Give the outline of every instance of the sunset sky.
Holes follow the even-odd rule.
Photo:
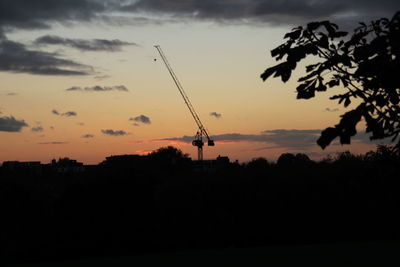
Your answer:
[[[279,78],[262,82],[260,74],[275,63],[269,51],[282,43],[284,34],[294,27],[311,21],[328,19],[347,29],[354,28],[358,22],[392,16],[400,7],[399,0],[332,1],[300,0],[269,1],[265,0],[139,0],[135,1],[79,0],[0,0],[0,162],[12,160],[49,162],[52,158],[69,157],[88,164],[98,164],[108,155],[131,154],[144,154],[163,146],[174,145],[195,159],[198,151],[190,143],[198,128],[153,45],[160,44],[198,114],[216,142],[216,147],[204,147],[206,160],[222,154],[242,163],[256,157],[264,157],[274,160],[282,153],[305,153],[316,160],[330,153],[348,150],[355,153],[362,153],[375,148],[364,133],[364,123],[359,124],[359,134],[352,141],[352,145],[342,146],[335,143],[323,151],[314,143],[322,130],[337,123],[346,109],[329,99],[338,89],[318,94],[313,100],[296,100],[296,78],[304,73],[300,65],[290,82],[283,84]]]

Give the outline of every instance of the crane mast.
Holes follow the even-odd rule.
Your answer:
[[[208,146],[214,146],[215,144],[213,140],[210,137],[206,129],[202,123],[194,108],[184,90],[176,75],[173,70],[166,57],[164,53],[159,45],[155,45],[155,47],[159,53],[163,61],[180,93],[184,101],[196,123],[198,127],[198,130],[195,136],[195,140],[192,141],[192,145],[198,147],[198,159],[199,161],[203,160],[203,148],[204,144],[203,139],[203,135],[207,140]]]

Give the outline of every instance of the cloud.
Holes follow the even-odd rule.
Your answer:
[[[52,113],[58,116],[64,116],[68,117],[77,116],[77,113],[74,111],[69,111],[62,113],[61,113],[55,109],[54,110],[53,108]]]
[[[8,31],[24,29],[24,30],[45,29],[49,29],[55,23],[60,23],[66,25],[85,22],[91,23],[96,22],[96,23],[103,22],[113,26],[130,25],[137,25],[160,24],[166,21],[172,21],[172,19],[162,19],[151,17],[145,17],[138,14],[129,17],[119,11],[122,9],[120,8],[133,1],[117,0],[113,1],[109,0],[64,0],[62,1],[46,0],[35,1],[34,5],[29,0],[15,0],[1,3],[0,14],[0,39],[3,32],[1,26]]]
[[[332,108],[334,109],[328,108],[326,108],[325,111],[332,112],[336,112],[340,110],[337,108]]]
[[[142,144],[146,142],[142,141],[138,140],[140,141],[130,141],[126,143],[128,144]]]
[[[400,9],[400,4],[398,0],[355,0],[351,1],[343,0],[318,0],[282,0],[278,1],[266,0],[189,0],[182,1],[170,0],[121,0],[117,1],[103,0],[80,0],[60,1],[46,0],[36,1],[32,5],[30,1],[14,0],[2,5],[0,9],[0,26],[8,30],[23,29],[39,29],[50,28],[53,23],[96,22],[100,21],[114,25],[147,25],[154,22],[158,24],[171,21],[181,21],[185,19],[204,20],[231,23],[235,22],[246,23],[287,24],[291,25],[313,20],[328,19],[341,22],[352,21],[354,26],[358,21],[368,21],[373,18],[388,17],[392,16],[395,11]],[[4,35],[0,28],[0,37]]]
[[[87,0],[81,0],[59,1],[47,0],[35,1],[34,5],[27,1],[15,0],[2,5],[0,9],[0,25],[7,29],[37,29],[50,28],[53,23],[96,22],[102,21],[114,25],[148,24],[174,20],[181,21],[185,19],[205,20],[230,23],[236,21],[247,23],[291,24],[296,24],[314,20],[325,19],[336,20],[340,22],[351,21],[356,22],[392,16],[395,11],[400,9],[400,4],[398,0],[355,0],[351,1],[343,0],[332,1],[328,0],[282,0],[278,1],[266,0],[189,0],[182,1],[170,0],[137,0],[133,1]]]
[[[122,85],[114,86],[101,86],[95,85],[97,86],[88,87],[84,87],[74,86],[67,89],[65,90],[68,91],[75,91],[96,92],[115,91],[123,91],[127,92],[129,91],[126,86]]]
[[[260,134],[242,134],[236,133],[216,135],[212,136],[212,139],[218,143],[229,144],[241,142],[255,142],[266,143],[270,144],[269,148],[277,148],[300,149],[305,150],[317,146],[316,142],[322,130],[292,130],[278,129],[276,130],[268,130],[264,131]],[[193,136],[184,136],[180,138],[168,138],[156,140],[159,141],[179,141],[187,143],[191,143],[193,140]]]
[[[92,134],[84,134],[86,135],[82,135],[81,138],[94,138],[94,135]]]
[[[242,142],[256,142],[269,144],[267,146],[257,149],[260,150],[283,148],[290,150],[306,150],[317,147],[316,141],[319,137],[322,130],[317,129],[305,130],[301,130],[293,129],[289,130],[285,129],[278,129],[274,130],[268,130],[264,131],[259,134],[242,134],[236,133],[215,135],[211,137],[217,144],[232,144]],[[362,131],[360,131],[356,136],[352,137],[352,142],[355,142],[369,144],[387,143],[387,140],[382,142],[382,140],[371,142],[369,138],[369,135]],[[169,142],[190,144],[194,138],[193,136],[184,136],[182,137],[178,137],[159,139],[152,140],[152,142]],[[339,143],[335,143],[334,145]]]
[[[14,0],[12,1],[2,1],[0,11],[0,25],[8,29],[41,29],[50,28],[51,23],[58,22],[90,21],[94,19],[98,13],[105,11],[109,2],[110,1],[88,0],[77,0],[63,1],[43,0],[32,3],[29,1]],[[109,6],[111,8],[111,2]]]
[[[122,130],[118,130],[106,129],[102,129],[101,132],[106,135],[117,136],[123,136],[128,134],[126,132]]]
[[[385,16],[392,16],[394,12],[400,8],[400,3],[396,0],[384,0],[380,1],[370,0],[357,0],[353,1],[341,0],[332,1],[324,0],[317,1],[313,0],[285,0],[281,1],[255,0],[205,0],[201,1],[195,0],[180,1],[170,0],[139,0],[128,4],[123,4],[120,9],[126,12],[145,12],[155,14],[168,14],[173,17],[177,17],[202,20],[211,20],[224,22],[237,20],[259,22],[266,22],[272,24],[296,24],[312,20],[326,19],[349,20],[357,22]]]
[[[5,94],[8,96],[14,96],[18,95],[18,93],[12,92]]]
[[[23,120],[18,120],[13,117],[14,116],[6,117],[8,116],[4,117],[0,117],[0,131],[9,132],[20,132],[23,127],[27,127],[29,125]]]
[[[53,142],[41,142],[37,144],[44,145],[58,145],[63,144],[67,144],[70,142],[55,141],[51,141]]]
[[[78,122],[80,123],[76,123],[80,126],[84,126],[86,124],[82,122]]]
[[[98,75],[94,77],[95,79],[100,80],[106,79],[112,77],[109,75],[104,74],[106,75]]]
[[[275,146],[289,148],[304,149],[308,149],[308,148],[317,146],[316,142],[322,130],[299,130],[293,129],[291,130],[279,129],[276,130],[267,130],[262,132],[262,136],[266,142],[274,144]]]
[[[77,116],[77,113],[73,111],[68,111],[60,115],[63,116],[69,117],[73,116]]]
[[[80,39],[75,39],[63,38],[58,36],[50,35],[46,35],[36,39],[34,43],[38,45],[62,45],[74,48],[83,51],[99,51],[114,52],[121,51],[123,46],[137,46],[136,43],[125,42],[117,39],[112,40],[102,39],[94,39],[90,40]]]
[[[66,76],[83,75],[88,75],[93,73],[93,68],[89,66],[81,64],[71,60],[60,58],[58,54],[32,50],[27,49],[24,44],[19,43],[4,39],[5,40],[0,40],[0,71],[4,71],[18,73],[26,73],[38,75],[62,75]]]
[[[151,122],[150,118],[144,115],[139,115],[139,116],[132,118],[128,119],[131,121],[140,122],[146,124],[151,124]],[[133,124],[136,126],[138,126],[138,124]]]
[[[44,131],[43,127],[41,126],[36,126],[38,127],[33,127],[32,126],[31,131],[36,132],[40,132]]]
[[[216,118],[221,118],[222,114],[216,112],[212,112],[211,111],[210,116],[214,116]]]

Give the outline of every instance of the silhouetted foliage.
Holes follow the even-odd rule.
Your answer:
[[[184,154],[181,150],[176,148],[172,146],[167,146],[169,147],[162,147],[150,153],[149,156],[155,158],[167,160],[177,160],[184,159],[188,158],[188,154]]]
[[[280,165],[292,165],[295,161],[295,155],[291,153],[284,153],[282,154],[281,154],[277,161],[277,164]]]
[[[298,165],[301,164],[306,164],[311,162],[310,158],[305,154],[301,153],[298,153],[295,155],[291,153],[283,153],[278,159],[277,164],[280,165],[284,165],[288,166],[296,164]]]
[[[321,92],[337,86],[345,87],[345,92],[331,97],[330,99],[335,100],[347,107],[357,98],[362,101],[355,108],[341,115],[341,119],[337,125],[325,129],[316,143],[324,149],[338,136],[341,144],[349,144],[352,136],[356,134],[356,125],[363,118],[366,123],[366,132],[370,134],[370,140],[390,137],[393,143],[397,140],[397,150],[400,145],[399,135],[400,131],[400,81],[398,77],[400,69],[400,12],[397,12],[391,20],[384,18],[374,21],[369,24],[361,23],[354,31],[352,37],[347,37],[348,33],[340,30],[337,25],[328,21],[312,22],[305,27],[300,26],[285,35],[286,42],[271,51],[271,55],[278,60],[285,59],[282,63],[266,69],[261,77],[264,81],[270,77],[281,77],[283,82],[287,82],[300,61],[308,57],[317,57],[322,60],[306,67],[307,74],[298,80],[299,84],[296,89],[298,99],[309,99],[314,97],[316,92]]]
[[[264,157],[253,158],[250,162],[247,163],[247,168],[262,169],[268,168],[270,165],[267,159],[263,158]]]

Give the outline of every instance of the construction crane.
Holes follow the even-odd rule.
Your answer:
[[[208,146],[214,146],[215,144],[213,140],[210,137],[207,131],[196,112],[177,77],[167,59],[164,53],[159,45],[153,46],[156,48],[169,72],[178,89],[185,102],[198,127],[198,130],[195,136],[195,140],[192,141],[192,145],[198,147],[198,160],[201,161],[203,160],[203,145],[204,147],[203,136],[207,139]]]

